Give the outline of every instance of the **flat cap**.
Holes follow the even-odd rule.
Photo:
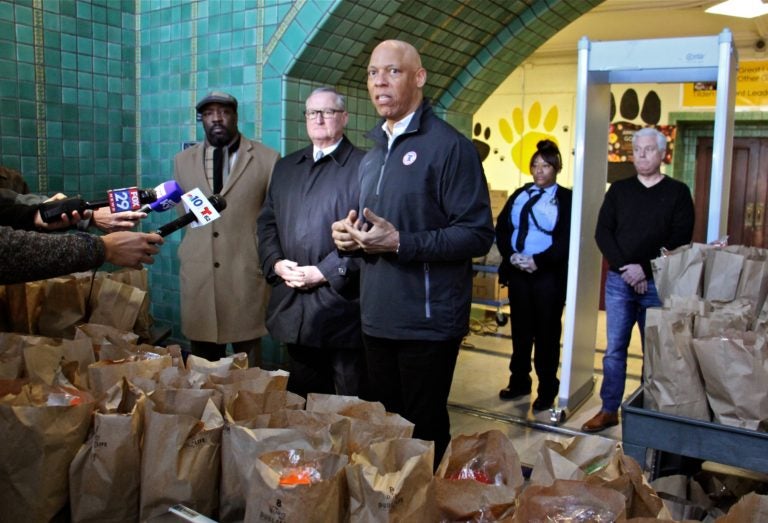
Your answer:
[[[196,108],[197,113],[201,113],[205,106],[212,103],[217,103],[232,106],[236,112],[238,103],[236,98],[229,94],[221,91],[211,91],[197,103]]]

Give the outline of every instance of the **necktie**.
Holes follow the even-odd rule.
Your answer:
[[[518,232],[515,247],[516,252],[523,252],[525,245],[525,240],[528,233],[530,216],[534,205],[537,203],[542,196],[544,191],[541,189],[536,188],[530,189],[528,193],[532,195],[526,203],[524,204],[520,213]]]
[[[215,147],[213,154],[213,194],[220,194],[223,184],[223,171],[224,155],[223,148],[219,147]]]
[[[315,153],[315,159],[316,163],[318,161],[324,156],[323,151],[319,150]]]
[[[215,147],[213,150],[212,166],[213,194],[219,194],[223,188],[223,184],[226,178],[229,174],[229,169],[232,157],[237,153],[240,143],[240,136],[234,142],[225,149],[224,147]]]

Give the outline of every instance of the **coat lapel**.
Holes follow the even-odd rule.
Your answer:
[[[248,164],[254,160],[252,142],[241,135],[241,143],[239,148],[235,165],[233,166],[233,170],[229,175],[226,182],[223,187],[221,194],[225,196],[243,174]]]

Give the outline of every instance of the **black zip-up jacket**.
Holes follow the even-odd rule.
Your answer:
[[[485,255],[493,243],[494,233],[487,183],[478,153],[471,141],[435,115],[425,100],[415,113],[405,133],[396,138],[388,152],[387,137],[379,123],[367,136],[377,143],[363,158],[360,168],[361,193],[360,210],[366,207],[393,224],[400,234],[399,254],[365,255],[361,275],[361,301],[363,332],[367,335],[390,339],[445,341],[462,337],[468,332],[472,287],[472,258]]]

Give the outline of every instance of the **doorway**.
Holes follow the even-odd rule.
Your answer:
[[[766,235],[766,205],[768,201],[768,138],[733,138],[733,149],[727,231],[729,244],[762,247],[768,246]],[[706,243],[707,214],[709,203],[710,176],[712,161],[712,137],[698,137],[697,142],[695,180],[695,223],[693,241]]]

